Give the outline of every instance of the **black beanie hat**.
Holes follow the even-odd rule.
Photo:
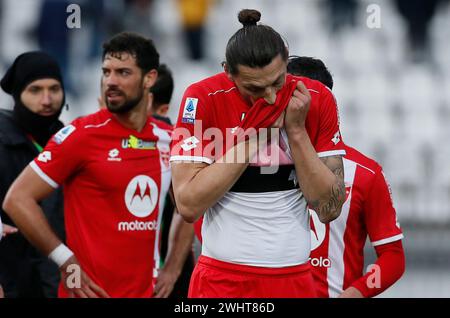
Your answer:
[[[37,51],[33,52],[29,52],[21,54],[17,57],[0,82],[1,88],[7,93],[17,98],[18,98],[28,84],[36,80],[46,78],[50,78],[58,80],[63,88],[63,82],[61,72],[58,64],[55,59],[46,53]]]

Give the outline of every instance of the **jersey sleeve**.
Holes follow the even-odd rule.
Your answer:
[[[209,138],[207,131],[210,122],[209,118],[210,114],[206,111],[207,97],[201,93],[201,89],[194,85],[188,88],[183,96],[176,125],[172,133],[171,156],[170,161],[185,161],[204,162],[210,164],[214,163],[215,151],[211,144],[213,138]]]
[[[394,207],[389,186],[381,168],[375,173],[375,178],[364,204],[364,213],[368,235],[373,246],[377,246],[403,239],[402,231],[398,222],[396,212]]]
[[[81,155],[83,154],[83,149],[87,149],[87,145],[83,141],[83,134],[80,128],[72,124],[63,128],[52,137],[43,150],[30,164],[31,168],[45,181],[51,186],[55,188],[63,184],[65,180],[71,176],[76,170],[80,168],[83,163]]]
[[[318,138],[313,145],[319,157],[333,156],[338,155],[345,155],[344,145],[342,139],[339,124],[338,106],[334,97],[330,90],[324,86],[320,95],[320,108],[319,133]]]

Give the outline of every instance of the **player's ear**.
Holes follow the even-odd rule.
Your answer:
[[[163,104],[165,105],[161,105],[156,112],[158,115],[163,116],[167,116],[167,114],[169,110],[169,104]]]
[[[232,75],[230,72],[230,70],[228,64],[226,62],[222,62],[222,64],[223,68],[227,75],[230,80],[233,80]]]
[[[156,69],[152,69],[144,75],[144,81],[143,81],[145,90],[146,89],[148,89],[153,86],[156,81],[157,77],[158,77],[158,73]]]

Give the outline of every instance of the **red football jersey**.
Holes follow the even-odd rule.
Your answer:
[[[181,160],[187,160],[211,163],[222,153],[217,154],[218,147],[212,147],[212,140],[218,140],[218,133],[222,133],[223,139],[222,150],[226,148],[226,136],[234,133],[235,129],[240,126],[252,106],[246,103],[235,85],[224,72],[213,76],[192,85],[187,89],[182,100],[177,123],[173,138],[173,147],[170,161]],[[288,74],[286,78],[286,83],[277,94],[277,102],[273,105],[267,105],[267,107],[277,107],[280,99],[290,88],[289,82],[301,80],[311,93],[311,103],[305,125],[312,144],[320,157],[345,154],[339,127],[339,122],[337,106],[333,95],[329,89],[319,82],[305,77],[298,77]]]
[[[308,262],[310,246],[309,216],[305,200],[298,188],[294,166],[285,137],[282,133],[278,143],[272,143],[266,157],[260,156],[250,165],[233,186],[217,203],[206,211],[202,228],[203,243],[202,248],[202,255],[225,262],[253,266],[277,268],[297,265]],[[332,93],[322,83],[306,78],[287,75],[285,84],[277,93],[275,105],[269,105],[261,98],[252,105],[247,104],[235,85],[224,72],[189,86],[182,100],[178,120],[173,136],[173,145],[171,153],[171,161],[182,160],[204,162],[210,164],[217,160],[229,145],[228,138],[239,128],[265,127],[275,120],[273,113],[286,106],[299,79],[303,82],[311,94],[311,104],[306,120],[306,127],[312,144],[320,157],[346,154],[340,134],[337,107]],[[278,146],[279,161],[272,165],[279,169],[270,173],[264,173],[260,167],[273,163]]]
[[[64,185],[65,222],[67,237],[67,245],[75,254],[85,272],[112,297],[151,297],[159,259],[158,242],[161,211],[170,183],[169,150],[171,126],[150,117],[141,132],[126,128],[120,124],[110,112],[103,110],[86,117],[78,119],[55,134],[42,153],[31,163],[31,167],[46,181],[53,187]],[[60,297],[68,296],[61,284],[60,289]]]
[[[363,275],[364,259],[363,249],[368,235],[373,247],[403,239],[403,235],[394,209],[389,186],[385,179],[381,165],[351,147],[345,146],[346,154],[344,158],[344,176],[346,191],[346,199],[339,217],[326,225],[320,222],[315,211],[311,210],[311,263],[319,297],[336,297]]]

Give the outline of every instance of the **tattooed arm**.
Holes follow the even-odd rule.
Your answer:
[[[345,199],[345,188],[343,180],[343,165],[341,156],[331,156],[323,159],[319,159],[306,131],[305,124],[306,117],[309,110],[311,99],[310,93],[301,81],[299,81],[287,108],[285,118],[285,126],[295,166],[296,172],[300,187],[306,200],[317,213],[321,222],[326,223],[330,222],[339,216]]]
[[[303,133],[291,134],[289,141],[295,164],[296,172],[300,187],[308,203],[317,213],[322,223],[327,223],[337,218],[340,214],[342,206],[345,200],[344,174],[342,156],[332,156],[319,159],[305,130]]]
[[[328,198],[309,202],[311,208],[315,210],[318,214],[319,218],[323,223],[327,223],[333,220],[339,216],[341,211],[342,205],[345,200],[344,168],[343,167],[342,156],[331,156],[329,157],[319,158],[329,169],[335,176],[336,178],[335,182],[332,184]]]

